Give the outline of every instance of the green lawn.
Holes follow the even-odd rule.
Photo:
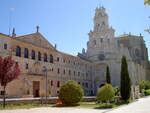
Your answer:
[[[115,104],[107,104],[101,103],[97,104],[94,102],[87,102],[89,103],[85,102],[81,102],[79,106],[77,107],[84,108],[89,108],[96,109],[100,109],[113,108],[119,106]]]
[[[53,104],[47,104],[49,105],[42,104],[44,105],[40,104],[25,104],[21,103],[15,104],[7,104],[5,108],[6,109],[22,109],[27,108],[27,109],[31,108],[46,107],[68,107],[83,108],[97,109],[101,109],[112,108],[117,107],[124,104],[128,104],[126,103],[113,103],[109,104],[101,103],[98,104],[94,102],[81,102],[77,105],[73,106],[64,106],[60,105],[62,106],[57,106]],[[0,110],[4,109],[1,103],[0,106]]]
[[[42,104],[44,105],[40,104],[27,104],[19,103],[17,104],[6,104],[5,110],[6,109],[22,109],[27,108],[27,109],[31,108],[44,107],[49,107],[53,106],[50,104],[46,105]],[[0,110],[3,110],[4,109],[2,104],[0,104]]]

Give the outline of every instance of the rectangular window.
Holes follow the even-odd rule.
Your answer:
[[[88,83],[85,84],[86,88],[88,88]]]
[[[101,38],[100,40],[101,44],[103,42],[103,38]]]
[[[60,71],[59,68],[58,68],[57,72],[59,75]]]
[[[0,91],[0,95],[4,95],[4,91]]]
[[[80,72],[78,72],[78,76],[80,76]]]
[[[59,89],[60,85],[60,81],[57,81],[57,86]]]
[[[53,81],[51,79],[51,86],[53,86]]]
[[[26,65],[26,69],[28,69],[29,68],[27,62]]]
[[[59,62],[59,57],[57,57],[57,62]]]
[[[65,76],[65,69],[63,72]]]
[[[68,74],[71,75],[71,71],[69,70]]]
[[[92,41],[94,42],[94,45],[96,45],[96,40]]]
[[[6,51],[7,47],[7,44],[4,44],[4,48]]]

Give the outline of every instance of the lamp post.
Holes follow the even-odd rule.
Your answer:
[[[48,91],[47,86],[47,71],[48,71],[46,67],[47,66],[43,66],[43,71],[45,74],[46,81],[45,83],[46,89],[45,90],[46,96],[45,94],[46,103],[47,105],[47,95]]]

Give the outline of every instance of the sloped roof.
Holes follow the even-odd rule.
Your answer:
[[[55,49],[55,46],[54,48],[52,44],[47,41],[49,40],[46,40],[42,34],[38,32],[36,33],[30,34],[22,36],[15,37],[16,39],[21,41],[35,45],[41,47],[49,49]]]

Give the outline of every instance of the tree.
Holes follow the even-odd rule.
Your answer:
[[[62,85],[60,89],[59,98],[62,102],[63,104],[68,105],[74,105],[78,103],[82,98],[83,96],[83,92],[84,94],[83,90],[80,85],[76,82],[72,80],[67,81],[66,83]]]
[[[113,85],[107,84],[106,83],[103,87],[99,88],[97,95],[97,100],[99,101],[106,102],[112,100],[114,97],[114,90],[112,86]]]
[[[150,4],[150,0],[144,0],[144,5],[149,6]]]
[[[106,83],[111,84],[111,79],[109,70],[109,66],[107,66],[106,71]]]
[[[126,57],[124,56],[122,57],[121,72],[121,81],[120,79],[121,83],[120,82],[121,87],[120,85],[121,96],[124,101],[126,101],[130,98],[131,90],[131,81],[129,75],[128,69],[128,65],[126,59]]]
[[[3,88],[3,93],[4,91],[3,98],[3,106],[5,109],[5,95],[6,93],[5,94],[6,90],[6,86],[7,86],[9,82],[14,81],[12,80],[17,79],[20,73],[20,69],[18,63],[17,63],[12,59],[13,58],[9,56],[4,58],[0,57],[0,83]]]

